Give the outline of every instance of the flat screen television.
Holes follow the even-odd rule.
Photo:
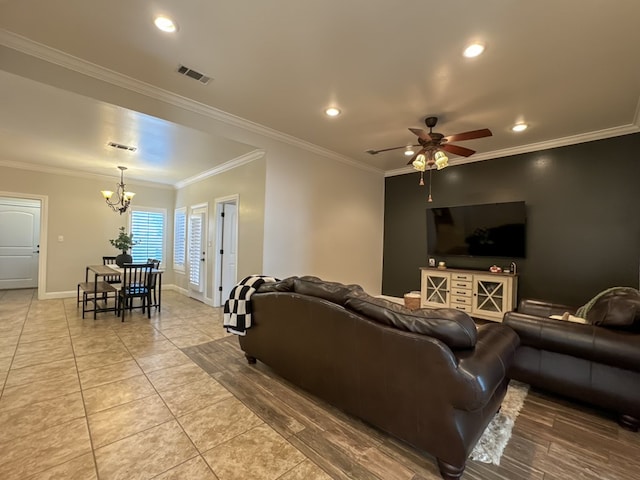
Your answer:
[[[512,202],[446,207],[434,207],[426,209],[427,227],[427,253],[431,256],[464,256],[525,258],[526,248],[526,210],[524,201]]]

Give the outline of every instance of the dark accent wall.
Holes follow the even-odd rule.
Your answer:
[[[493,264],[504,267],[516,260],[519,276],[519,298],[535,298],[578,306],[583,304],[600,291],[613,286],[628,286],[639,288],[640,264],[640,133],[620,137],[451,167],[432,174],[432,204],[427,203],[428,176],[425,171],[425,187],[418,186],[419,174],[414,173],[386,178],[385,186],[384,256],[383,261],[383,295],[401,296],[408,291],[420,289],[420,267],[427,265],[426,240],[426,206],[448,206],[525,200],[527,212],[527,259],[452,257],[439,257],[436,261],[445,261],[449,267],[487,270]]]

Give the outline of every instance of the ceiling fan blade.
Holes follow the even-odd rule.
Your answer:
[[[407,164],[407,165],[411,165],[420,154],[424,154],[427,150],[426,148],[422,148],[422,149],[413,155]]]
[[[448,136],[443,139],[449,142],[461,141],[474,139],[492,136],[492,132],[488,129],[484,128],[486,129],[481,129],[452,135]]]
[[[447,144],[441,144],[439,148],[448,152],[461,156],[468,157],[476,152],[475,151],[467,148],[454,145],[446,143]]]
[[[413,128],[409,128],[410,131],[416,135],[421,139],[428,142],[432,141],[432,139],[428,132],[425,131],[421,129]]]
[[[372,150],[367,150],[366,153],[368,153],[372,155],[376,155],[376,154],[389,151],[406,148],[409,145],[402,145],[402,146],[386,148],[386,149],[375,150],[371,149]],[[416,145],[412,145],[412,147],[416,147],[421,146],[418,144]]]

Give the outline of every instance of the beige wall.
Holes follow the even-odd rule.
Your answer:
[[[293,275],[314,275],[327,280],[359,284],[370,294],[379,294],[381,290],[383,209],[384,188],[382,175],[370,172],[319,156],[291,148],[268,154],[265,226],[264,269],[267,274],[282,278]]]
[[[0,192],[6,193],[38,195],[47,197],[46,280],[45,292],[47,296],[64,296],[76,291],[77,282],[84,280],[85,265],[102,263],[102,256],[119,254],[117,250],[109,244],[108,240],[117,236],[119,226],[128,226],[128,215],[119,215],[106,206],[99,192],[117,182],[116,175],[112,178],[84,177],[47,173],[0,166]],[[134,182],[128,182],[128,187],[136,193],[135,202],[137,206],[141,206],[167,209],[168,214],[173,211],[175,192],[171,189],[138,185]],[[173,214],[167,216],[168,232],[173,230]],[[167,242],[168,246],[166,254],[169,259],[172,255],[171,242]],[[173,281],[170,270],[163,281],[169,283]],[[58,241],[59,236],[63,237],[63,242]]]
[[[265,181],[266,163],[264,157],[241,166],[179,189],[176,194],[176,208],[187,207],[187,215],[190,207],[206,203],[208,207],[208,229],[207,240],[211,245],[207,250],[209,260],[206,283],[206,298],[210,301],[213,297],[215,263],[216,219],[215,200],[233,195],[239,195],[238,224],[238,256],[237,275],[239,280],[249,275],[262,273],[263,258],[264,216]],[[175,272],[174,277],[175,284],[182,289],[188,289],[188,277],[183,273]]]

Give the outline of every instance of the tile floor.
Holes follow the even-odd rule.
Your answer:
[[[124,323],[110,313],[100,313],[97,320],[81,318],[75,299],[38,301],[34,290],[10,290],[0,292],[0,480],[55,479],[73,480],[152,479],[224,480],[241,479],[317,480],[330,478],[302,453],[264,422],[179,349],[209,342],[227,336],[222,327],[221,310],[212,308],[174,292],[164,292],[162,313],[154,312],[150,321],[138,310],[128,314]]]

